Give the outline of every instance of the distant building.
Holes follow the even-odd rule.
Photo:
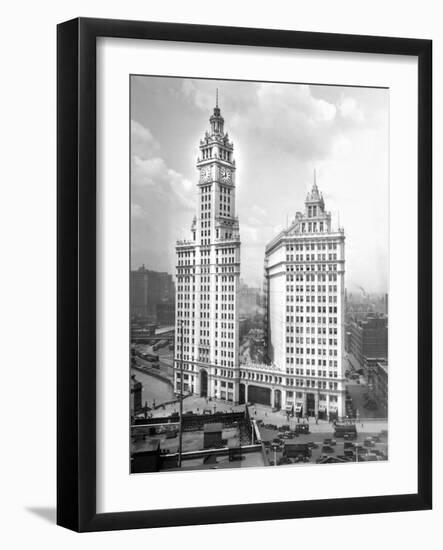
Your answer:
[[[131,375],[131,386],[130,405],[131,415],[133,416],[141,411],[142,407],[142,384],[136,379],[135,375]]]
[[[131,308],[131,319],[141,319],[151,322],[160,322],[157,319],[157,305],[161,303],[174,303],[175,295],[175,288],[174,283],[170,274],[165,272],[158,272],[146,269],[144,265],[137,270],[131,272],[130,296]]]
[[[239,307],[240,315],[250,315],[256,313],[260,309],[261,303],[261,292],[259,288],[251,287],[241,282],[239,292]]]
[[[384,360],[377,361],[377,362],[373,371],[372,378],[373,392],[378,404],[378,405],[385,417],[387,417],[388,411],[388,362]]]
[[[157,322],[161,325],[174,325],[175,321],[175,303],[171,301],[172,302],[166,302],[158,303],[156,307],[157,315]]]
[[[383,315],[377,316],[367,315],[364,320],[354,320],[349,323],[350,340],[349,343],[349,351],[354,357],[361,369],[367,367],[367,359],[386,359],[388,356],[388,318]]]

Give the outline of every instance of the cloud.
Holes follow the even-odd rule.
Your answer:
[[[347,133],[360,126],[366,119],[363,109],[351,95],[342,95],[337,102],[314,96],[310,85],[294,85],[288,84],[227,82],[197,81],[184,79],[182,83],[182,91],[187,101],[191,102],[196,108],[206,113],[210,113],[215,103],[215,87],[220,86],[220,104],[222,113],[229,113],[229,127],[238,142],[243,143],[247,138],[249,147],[257,151],[263,148],[263,142],[266,142],[266,149],[273,154],[290,154],[295,160],[315,162],[322,160],[336,152],[338,136],[343,144]],[[235,86],[235,93],[230,93],[230,86]]]
[[[151,134],[150,130],[146,128],[141,124],[135,120],[131,120],[131,153],[142,159],[146,159],[157,153],[159,151],[160,147],[158,143]]]
[[[168,166],[164,159],[159,155],[141,159],[139,155],[141,146],[144,154],[147,150],[149,145],[151,154],[160,153],[160,149],[150,130],[137,123],[130,126],[137,139],[131,155],[131,263],[134,268],[144,263],[152,269],[170,271],[170,266],[174,264],[174,249],[176,239],[180,237],[183,231],[183,227],[189,226],[196,208],[193,184],[179,172]]]
[[[265,209],[256,204],[254,204],[251,209],[254,214],[258,216],[266,216],[267,213]]]
[[[341,100],[338,106],[339,113],[342,118],[347,119],[355,123],[360,124],[365,122],[365,116],[362,110],[358,105],[356,101],[353,97],[346,96],[342,96]]]

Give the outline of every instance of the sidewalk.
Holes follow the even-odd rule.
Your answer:
[[[297,422],[296,417],[290,417],[288,422],[285,411],[281,410],[273,413],[270,407],[265,405],[256,404],[249,406],[249,411],[250,417],[256,420],[261,420],[266,424],[273,424],[278,427],[289,424],[290,428],[294,429]],[[377,433],[388,428],[388,422],[385,420],[372,419],[368,420],[364,419],[363,421],[356,424],[358,433]],[[311,433],[323,433],[327,432],[334,433],[334,425],[326,420],[318,420],[317,424],[314,418],[310,416],[309,423]],[[300,423],[306,422],[306,419],[300,419]]]

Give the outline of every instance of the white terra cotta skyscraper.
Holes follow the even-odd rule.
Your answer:
[[[210,130],[206,132],[199,145],[200,151],[196,166],[199,172],[197,213],[192,222],[190,240],[178,241],[176,247],[177,260],[176,273],[176,323],[174,377],[174,390],[180,392],[180,361],[183,360],[183,392],[237,402],[239,384],[238,343],[238,299],[240,268],[240,246],[239,225],[235,209],[235,162],[233,156],[233,145],[224,129],[224,120],[221,115],[217,100],[210,122]]]
[[[284,374],[278,387],[281,393],[282,406],[299,414],[329,418],[342,417],[344,413],[345,397],[345,382],[343,362],[344,346],[344,313],[345,236],[342,228],[332,229],[330,213],[326,211],[322,194],[318,190],[314,175],[313,189],[306,196],[304,213],[297,212],[293,223],[278,235],[267,245],[265,255],[265,271],[267,291],[268,333],[268,355],[275,369]]]

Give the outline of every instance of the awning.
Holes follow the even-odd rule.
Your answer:
[[[319,412],[326,412],[326,407],[324,406],[320,406],[319,408]]]
[[[286,411],[292,411],[293,407],[293,405],[291,404],[287,404],[286,407]]]
[[[302,408],[302,404],[301,403],[297,403],[295,407],[295,412],[300,412]]]

